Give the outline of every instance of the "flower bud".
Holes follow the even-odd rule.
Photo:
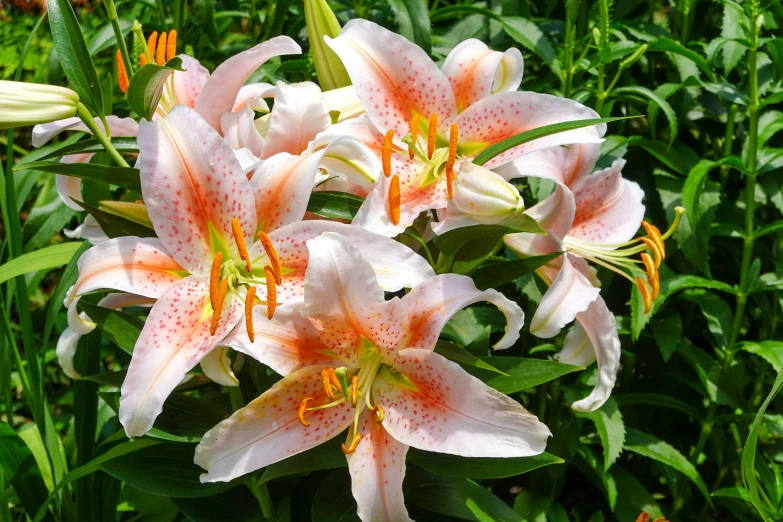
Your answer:
[[[75,92],[67,88],[56,86],[0,80],[0,130],[10,128],[45,123],[75,116],[76,108],[79,98]]]
[[[524,211],[524,203],[517,189],[498,174],[480,166],[470,163],[463,163],[453,185],[453,203],[461,212],[479,223],[490,225],[495,224],[503,224],[520,212]]]
[[[326,44],[323,37],[327,36],[334,38],[339,34],[341,27],[334,13],[330,8],[327,0],[305,0],[304,4],[305,10],[305,17],[309,41],[318,79],[322,90],[326,91],[351,85],[351,81],[340,59]]]

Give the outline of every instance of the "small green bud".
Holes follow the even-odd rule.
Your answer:
[[[305,0],[304,4],[305,10],[305,17],[312,54],[319,82],[323,91],[328,91],[334,89],[351,85],[351,81],[340,59],[325,43],[324,36],[335,37],[339,34],[341,27],[334,13],[329,6],[327,0]]]

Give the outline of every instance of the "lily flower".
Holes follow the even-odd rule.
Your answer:
[[[263,303],[270,319],[277,305],[301,303],[307,259],[306,241],[326,231],[343,231],[370,259],[379,282],[390,292],[410,287],[435,274],[424,260],[397,242],[348,225],[326,222],[295,223],[297,216],[288,210],[300,208],[299,220],[305,214],[296,194],[279,190],[275,205],[286,218],[277,223],[294,221],[267,234],[260,230],[253,190],[227,142],[193,110],[179,104],[163,120],[141,123],[138,138],[142,193],[157,238],[124,237],[107,240],[87,251],[79,260],[79,276],[67,299],[69,325],[76,334],[87,333],[93,326],[78,316],[77,303],[81,295],[100,290],[117,290],[156,300],[136,345],[121,392],[119,417],[129,436],[140,436],[147,432],[162,409],[163,402],[188,371],[211,353],[237,325],[253,337],[253,305]],[[218,363],[201,367],[210,378],[228,386],[237,383],[230,374],[213,371],[223,366]]]
[[[374,129],[368,132],[381,154],[385,179],[369,194],[353,223],[391,237],[401,232],[424,210],[445,208],[452,195],[452,181],[461,164],[469,161],[486,148],[502,140],[532,129],[554,123],[599,117],[594,111],[574,101],[538,93],[516,91],[521,82],[523,65],[521,53],[515,49],[502,53],[489,50],[486,45],[477,40],[464,41],[450,53],[441,70],[422,49],[402,37],[366,20],[357,19],[349,21],[336,39],[326,38],[327,43],[343,61]],[[537,139],[509,150],[493,158],[485,166],[492,169],[526,153],[561,144],[598,142],[605,131],[605,124],[591,129],[577,129]]]
[[[506,348],[515,342],[524,317],[521,308],[494,290],[478,291],[469,277],[447,273],[423,281],[403,297],[386,301],[370,265],[350,241],[338,234],[328,233],[308,241],[310,260],[305,279],[304,308],[277,317],[253,355],[287,375],[268,391],[205,434],[195,452],[195,462],[208,471],[200,477],[203,482],[228,481],[326,442],[348,429],[342,449],[347,456],[359,517],[365,521],[385,520],[410,521],[403,501],[402,488],[407,447],[471,457],[518,457],[542,453],[550,433],[546,426],[512,399],[496,391],[433,351],[440,330],[454,313],[473,302],[490,301],[507,316],[506,333],[494,348]]]
[[[555,147],[524,156],[498,172],[508,177],[531,176],[551,179],[557,183],[553,195],[525,211],[547,231],[548,235],[511,234],[504,237],[505,245],[521,257],[545,255],[555,252],[565,253],[535,271],[550,287],[543,297],[530,325],[530,332],[542,338],[554,337],[566,325],[576,319],[577,325],[566,337],[564,348],[557,356],[560,361],[585,366],[597,360],[599,378],[589,396],[574,403],[572,407],[579,411],[591,411],[600,407],[608,398],[614,385],[620,357],[620,343],[614,317],[599,294],[600,283],[590,262],[613,271],[637,285],[644,296],[646,314],[659,291],[658,267],[665,256],[665,241],[674,232],[680,217],[664,235],[653,225],[643,221],[645,208],[642,202],[644,193],[638,184],[622,178],[623,159],[618,159],[608,168],[592,173],[600,152],[598,145],[586,144],[569,147]],[[632,239],[643,224],[648,236]]]

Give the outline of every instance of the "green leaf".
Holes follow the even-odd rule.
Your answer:
[[[742,392],[737,383],[733,381],[728,372],[723,372],[720,364],[711,356],[702,350],[694,346],[687,340],[682,340],[678,346],[678,351],[693,369],[703,386],[705,394],[714,402],[728,405],[734,408],[743,408],[744,402]]]
[[[538,268],[548,263],[563,254],[560,252],[554,252],[549,254],[538,256],[534,256],[521,259],[509,260],[487,266],[480,267],[472,275],[475,285],[481,290],[492,288],[496,288],[512,282],[525,275],[531,273]]]
[[[164,65],[147,64],[140,68],[131,78],[127,94],[128,104],[140,117],[151,120],[160,99],[166,81],[170,75],[177,71],[183,71],[181,58],[175,56]]]
[[[499,20],[502,24],[503,28],[507,35],[521,45],[541,58],[552,70],[556,74],[560,74],[560,67],[555,47],[552,42],[535,23],[525,18],[513,16],[503,16]]]
[[[567,131],[605,123],[629,119],[635,117],[616,117],[612,118],[606,118],[590,119],[562,122],[538,127],[503,140],[488,147],[476,156],[473,162],[478,165],[482,165],[496,156],[508,150],[536,139]]]
[[[27,514],[31,517],[46,505],[47,489],[40,470],[32,453],[25,443],[7,423],[0,421],[0,469],[13,487]],[[46,511],[44,519],[48,521],[53,521],[52,515]]]
[[[512,458],[471,458],[441,453],[436,453],[410,448],[408,452],[408,460],[416,465],[429,471],[445,477],[481,479],[503,478],[519,475],[553,464],[562,464],[565,460],[545,452],[537,456]]]
[[[67,264],[81,247],[82,241],[57,244],[39,250],[21,255],[0,266],[0,283],[3,283],[15,277],[33,272],[44,270],[49,270]]]
[[[266,468],[259,481],[263,483],[277,478],[299,474],[305,474],[319,470],[347,467],[347,461],[341,449],[340,436],[321,444],[311,449],[270,465]]]
[[[359,522],[360,520],[357,514],[357,505],[351,493],[351,479],[347,470],[342,469],[333,472],[323,480],[317,490],[312,504],[311,519],[314,522],[328,521],[332,522]]]
[[[723,81],[725,82],[702,82],[703,87],[708,91],[731,103],[742,105],[748,105],[750,101],[748,95],[730,83]]]
[[[77,177],[115,185],[140,193],[141,192],[140,173],[138,169],[126,167],[117,167],[88,163],[62,163],[58,161],[38,161],[18,165],[14,170],[21,171],[32,169],[52,173]]]
[[[104,233],[110,238],[129,236],[145,237],[157,237],[154,230],[136,222],[115,214],[109,213],[80,201],[72,200],[78,205],[85,209],[96,221]]]
[[[105,148],[98,140],[93,138],[66,145],[58,148],[38,159],[43,160],[48,160],[71,154],[92,153],[104,152]],[[110,139],[113,145],[120,153],[139,153],[136,137],[115,137]]]
[[[766,44],[768,49],[778,76],[779,77],[783,76],[783,39],[777,38],[767,40]]]
[[[611,471],[613,484],[616,484],[617,492],[617,500],[615,508],[613,510],[618,521],[634,521],[641,512],[647,512],[652,520],[664,517],[663,513],[656,501],[634,474],[619,466],[615,466]]]
[[[758,492],[758,485],[756,477],[755,461],[758,438],[765,412],[771,402],[783,388],[783,372],[779,372],[770,392],[759,409],[757,413],[742,452],[741,463],[741,469],[743,481],[748,492],[751,502],[765,521],[772,520],[768,515],[766,506],[763,504]]]
[[[447,477],[437,475],[416,467],[411,467],[407,469],[403,490],[406,501],[432,512],[471,521],[484,522],[502,521],[507,522],[523,522],[522,518],[506,504],[487,489],[468,479]]]
[[[467,365],[497,373],[501,375],[507,376],[509,375],[499,370],[467,350],[446,341],[437,341],[434,351],[445,358],[458,363],[468,364]]]
[[[102,307],[80,300],[77,306],[90,317],[91,321],[95,322],[108,338],[120,348],[127,353],[132,353],[138,338],[145,323],[144,320],[121,311]]]
[[[508,375],[506,376],[478,368],[469,367],[465,368],[469,373],[477,377],[494,389],[508,395],[536,386],[560,377],[566,374],[583,369],[582,367],[546,360],[514,357],[490,356],[480,358]]]
[[[730,40],[743,37],[742,23],[747,24],[747,18],[744,14],[741,6],[734,2],[727,0],[723,2],[723,15],[721,29],[721,35],[729,40],[722,46],[722,58],[724,73],[727,76],[747,52],[747,48],[741,44]]]
[[[364,201],[361,197],[356,196],[352,194],[332,191],[313,191],[307,206],[307,211],[329,219],[335,219],[352,220],[358,211]]]
[[[661,293],[668,297],[680,291],[692,288],[701,288],[721,291],[733,295],[737,294],[734,287],[720,281],[716,281],[697,276],[687,275],[678,275],[661,281]]]
[[[639,95],[647,98],[658,106],[663,112],[667,119],[670,131],[669,144],[673,143],[676,138],[678,130],[678,124],[676,115],[674,111],[667,101],[654,92],[647,88],[642,86],[626,86],[613,89],[613,94],[622,94],[626,93]]]
[[[210,496],[195,498],[172,498],[173,503],[181,510],[189,522],[248,522],[252,520],[266,520],[261,518],[261,513],[258,502],[247,488],[237,487],[230,490]]]
[[[590,419],[595,425],[602,443],[604,454],[604,471],[607,472],[612,465],[617,459],[622,451],[625,438],[625,426],[622,415],[614,399],[610,398],[602,407],[597,410],[578,414],[580,416]]]
[[[625,449],[646,457],[650,458],[669,466],[684,474],[687,478],[693,482],[704,496],[708,503],[712,503],[709,493],[709,489],[694,466],[690,463],[686,457],[675,448],[666,442],[660,440],[650,435],[629,427],[626,431]]]
[[[673,53],[684,57],[696,64],[705,74],[711,81],[714,81],[714,73],[706,60],[702,56],[695,52],[668,38],[663,37],[649,43],[648,47],[648,51],[656,51]]]
[[[752,341],[744,342],[739,347],[748,352],[758,355],[768,362],[778,372],[783,371],[783,341],[769,340],[767,341],[756,342]]]
[[[193,462],[195,444],[164,442],[164,443],[148,446],[131,453],[125,454],[100,464],[99,468],[125,483],[154,495],[182,498],[210,496],[231,489],[234,485],[230,483],[200,483],[199,476],[205,471]]]
[[[627,406],[632,406],[640,404],[659,406],[677,410],[682,412],[690,416],[695,419],[700,420],[704,419],[704,413],[700,410],[689,404],[668,395],[652,393],[625,393],[613,396],[620,407]]]
[[[436,268],[439,273],[450,272],[461,274],[466,274],[478,267],[499,248],[506,234],[522,232],[543,233],[543,231],[531,217],[528,226],[523,229],[513,228],[497,225],[479,225],[454,229],[434,238],[433,242],[440,252]]]
[[[423,0],[390,0],[389,4],[398,24],[400,34],[407,39],[415,43],[424,50],[427,54],[431,54],[431,25],[427,3]]]
[[[79,96],[81,102],[99,116],[104,117],[103,96],[100,83],[93,63],[87,48],[82,32],[70,3],[66,0],[46,0],[50,27],[60,65],[72,88]]]

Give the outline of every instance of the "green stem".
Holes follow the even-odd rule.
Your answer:
[[[96,125],[94,120],[88,109],[81,102],[77,102],[77,114],[79,117],[98,140],[118,165],[129,168],[129,165],[113,145],[111,141],[101,129]]]
[[[731,104],[727,112],[727,123],[723,151],[723,158],[731,156],[733,148],[734,132],[737,109],[737,104]],[[731,168],[727,165],[722,166],[720,171],[721,181],[721,186],[725,187],[728,180],[728,175]]]
[[[246,484],[258,502],[260,508],[264,517],[271,520],[274,516],[275,512],[271,497],[266,484],[262,483],[259,484],[255,476],[248,477]]]
[[[605,76],[605,66],[601,65],[598,69],[598,74],[597,101],[595,111],[601,116],[603,109],[606,96],[606,92],[604,88]]]
[[[562,90],[565,98],[570,98],[572,93],[573,73],[573,58],[575,46],[576,21],[572,19],[572,15],[573,11],[566,6],[566,18],[565,27],[564,50],[564,77]]]
[[[234,386],[230,387],[225,387],[227,388],[231,404],[233,410],[236,411],[244,407],[245,405],[241,390],[239,386]]]
[[[22,385],[26,393],[28,393],[32,390],[29,378],[24,368],[24,364],[15,339],[13,333],[7,312],[1,298],[0,300],[0,314],[2,314],[2,323],[4,332],[12,348],[13,354]],[[11,424],[10,417],[12,415],[9,411],[9,424]]]
[[[134,70],[122,31],[119,22],[113,0],[105,0],[104,4],[116,38],[129,80],[133,76]]]
[[[164,25],[166,24],[166,15],[164,7],[163,2],[162,0],[156,0],[156,1],[158,12],[160,19],[160,23]]]

